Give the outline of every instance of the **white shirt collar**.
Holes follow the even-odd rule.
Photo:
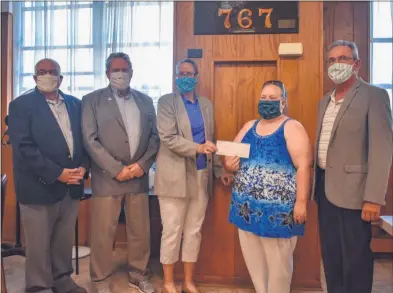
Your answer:
[[[343,99],[339,100],[341,101],[336,101],[336,98],[335,91],[334,89],[330,96],[330,101],[335,104],[340,104],[345,100]]]
[[[50,104],[55,105],[62,104],[64,102],[64,98],[59,92],[59,99],[57,101],[46,99],[46,101]]]

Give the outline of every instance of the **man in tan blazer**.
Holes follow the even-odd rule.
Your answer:
[[[107,76],[110,81],[109,87],[98,90],[83,97],[82,104],[82,127],[85,146],[92,159],[92,220],[91,243],[91,276],[93,289],[103,293],[110,293],[108,278],[112,272],[112,250],[123,199],[125,204],[127,231],[129,277],[130,285],[136,287],[142,292],[151,293],[155,290],[147,277],[147,269],[150,253],[150,233],[148,197],[148,178],[149,170],[154,161],[159,145],[159,138],[157,133],[155,109],[151,98],[142,93],[130,88],[129,84],[133,73],[131,62],[128,55],[123,53],[113,53],[108,58],[106,64]]]
[[[157,126],[161,142],[160,148],[157,158],[154,190],[159,199],[163,227],[160,258],[164,271],[164,293],[175,293],[176,289],[174,285],[174,265],[179,257],[180,245],[182,241],[182,259],[184,266],[185,281],[182,291],[189,293],[199,293],[193,282],[194,267],[198,257],[201,240],[201,230],[208,202],[209,194],[212,194],[213,174],[226,185],[232,182],[232,175],[225,174],[218,157],[214,155],[216,148],[214,144],[214,112],[212,103],[206,98],[198,96],[195,92],[195,88],[199,74],[197,66],[193,60],[185,59],[176,66],[176,82],[178,89],[177,93],[167,94],[160,98],[158,103]]]
[[[370,246],[371,236],[371,221],[378,220],[381,206],[385,204],[385,197],[392,157],[392,119],[390,101],[386,90],[373,86],[358,78],[360,61],[356,44],[346,41],[336,41],[328,48],[328,75],[336,85],[334,89],[322,99],[319,105],[316,148],[314,167],[314,183],[313,194],[318,204],[321,247],[328,292],[333,293],[371,293],[373,277],[373,256]]]

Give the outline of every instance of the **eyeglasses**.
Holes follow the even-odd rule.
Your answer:
[[[133,69],[131,68],[132,69],[124,68],[114,68],[109,72],[123,72],[128,73]]]
[[[264,84],[264,86],[266,86],[270,84],[274,85],[282,89],[284,88],[284,85],[282,81],[278,80],[268,80],[270,81],[266,81]]]
[[[261,96],[259,100],[280,100],[280,101],[284,99],[280,96],[275,96],[269,95],[271,96]]]
[[[48,74],[52,75],[53,76],[59,76],[59,71],[58,73],[57,69],[49,70],[45,70],[42,69],[38,70],[36,75],[38,76],[42,76]]]
[[[283,82],[279,80],[269,80],[264,83],[262,87],[262,91],[266,86],[271,85],[273,85],[277,87],[281,90],[282,93],[281,94],[282,97],[285,98],[287,97],[287,92]]]
[[[262,89],[266,86],[270,85],[274,85],[281,89],[281,90],[284,96],[286,94],[286,90],[283,82],[279,80],[270,80],[268,81],[267,81],[263,84]]]
[[[180,72],[176,74],[176,77],[180,78],[185,77],[195,77],[199,75],[197,73],[187,72]]]
[[[326,63],[331,64],[338,63],[336,62],[341,63],[346,63],[351,60],[356,60],[352,57],[350,57],[343,55],[342,55],[337,58],[332,57],[327,59],[326,62]]]

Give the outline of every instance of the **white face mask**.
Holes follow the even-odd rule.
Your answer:
[[[56,91],[58,88],[59,76],[55,76],[48,74],[44,74],[46,75],[41,75],[37,76],[37,86],[40,91],[45,92],[47,93]]]
[[[328,75],[331,80],[336,84],[341,84],[347,81],[354,73],[353,68],[353,64],[340,63],[337,63],[330,65],[328,69]]]
[[[130,83],[131,78],[130,73],[126,72],[113,72],[111,73],[110,74],[110,83],[113,88],[119,90],[124,90],[128,88]]]

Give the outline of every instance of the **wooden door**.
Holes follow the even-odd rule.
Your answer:
[[[247,62],[225,61],[214,63],[214,90],[213,101],[215,112],[216,133],[217,139],[232,141],[243,125],[248,121],[258,117],[257,105],[260,95],[261,84],[265,81],[271,79],[277,79],[277,62]],[[215,186],[214,197],[209,206],[203,232],[202,249],[205,253],[201,254],[197,272],[200,277],[208,275],[216,279],[220,283],[231,279],[238,284],[252,284],[244,262],[238,238],[237,229],[227,221],[230,202],[231,190],[218,182]]]
[[[260,89],[263,82],[269,79],[277,78],[284,82],[288,92],[288,115],[303,123],[313,143],[315,138],[317,111],[318,102],[322,96],[323,69],[322,52],[323,39],[322,20],[322,2],[299,2],[299,34],[245,35],[193,35],[194,18],[194,2],[176,2],[175,61],[186,58],[188,49],[199,48],[203,50],[203,57],[196,59],[200,74],[198,85],[198,94],[210,98],[214,105],[217,139],[232,140],[246,121],[257,118],[257,101],[260,95]],[[228,213],[231,189],[216,183],[214,195],[209,205],[202,233],[202,244],[196,271],[196,280],[202,283],[252,286],[248,272],[243,260],[236,228],[228,223]],[[293,286],[307,288],[320,288],[320,253],[318,235],[316,205],[311,203],[308,210],[309,215],[305,235],[299,239],[295,252]],[[278,55],[279,43],[298,42],[302,43],[304,52],[302,56],[297,58],[283,58]],[[181,281],[182,273],[180,264],[177,268],[177,276]]]

